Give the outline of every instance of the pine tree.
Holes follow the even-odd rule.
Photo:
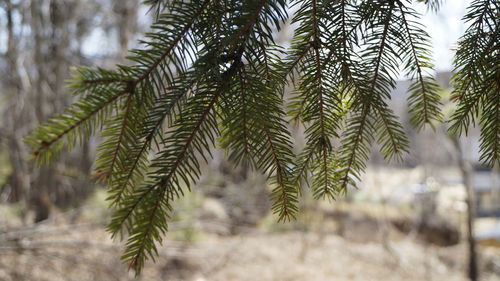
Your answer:
[[[336,198],[356,182],[365,168],[372,143],[377,142],[387,160],[400,159],[408,150],[408,141],[397,118],[387,103],[400,71],[411,79],[408,102],[412,122],[419,128],[442,120],[437,83],[432,76],[432,65],[428,36],[419,21],[421,15],[414,10],[410,1],[397,0],[356,1],[352,0],[158,0],[146,1],[157,16],[152,29],[141,42],[143,48],[131,51],[132,66],[117,65],[116,70],[78,68],[70,88],[80,99],[63,113],[41,126],[26,140],[34,149],[33,153],[38,162],[47,162],[64,147],[69,148],[99,131],[104,140],[98,150],[97,175],[107,183],[114,214],[108,228],[112,235],[129,234],[123,259],[139,273],[146,259],[157,256],[156,247],[167,230],[173,200],[183,195],[199,179],[201,162],[208,160],[217,144],[227,150],[229,159],[235,163],[254,167],[269,176],[272,191],[273,211],[281,222],[292,219],[297,215],[300,185],[308,181],[316,198]],[[465,19],[473,23],[458,44],[454,81],[459,108],[453,118],[453,131],[461,133],[479,117],[482,130],[482,160],[489,165],[499,164],[500,150],[500,118],[498,24],[499,5],[497,1],[474,0]],[[296,157],[287,124],[289,117],[306,126],[306,146]],[[273,34],[290,20],[297,27],[290,48],[284,48],[276,44]],[[284,89],[288,84],[294,87],[291,100],[285,100]],[[437,9],[441,1],[424,1],[431,9]]]

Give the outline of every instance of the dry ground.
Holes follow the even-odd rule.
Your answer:
[[[403,171],[369,172],[362,191],[351,196],[360,204],[336,202],[336,213],[328,203],[322,214],[320,204],[314,203],[312,210],[305,212],[299,223],[286,226],[274,224],[274,220],[263,219],[259,227],[239,227],[240,235],[229,235],[228,215],[218,203],[204,210],[202,216],[186,211],[189,216],[178,218],[181,223],[171,223],[168,237],[161,248],[156,263],[149,262],[140,277],[136,278],[119,260],[124,242],[112,241],[104,230],[105,224],[96,221],[106,220],[109,215],[103,196],[88,203],[86,211],[66,213],[61,220],[56,219],[36,226],[21,227],[17,214],[11,214],[15,208],[0,205],[0,281],[125,281],[129,280],[154,281],[315,281],[339,280],[388,281],[394,280],[421,281],[466,281],[466,246],[462,243],[448,247],[439,247],[422,242],[412,230],[404,234],[397,231],[388,221],[415,215],[407,208],[394,208],[391,204],[397,194],[400,201],[409,196],[406,186],[421,178],[419,170]],[[481,281],[500,281],[500,248],[480,247],[481,259]],[[463,216],[460,207],[452,204],[440,210],[446,221],[457,224]],[[193,219],[198,226],[192,232],[185,222]],[[339,212],[348,213],[346,217],[339,216]],[[220,219],[218,224],[207,220]],[[344,217],[343,228],[338,226]],[[183,208],[195,204],[190,201]],[[72,216],[79,218],[70,223]],[[397,193],[399,187],[405,194]],[[10,232],[2,233],[7,228]]]
[[[437,280],[466,280],[464,273],[464,245],[443,248],[425,245],[410,238],[397,239],[384,246],[376,242],[361,243],[349,241],[335,234],[322,234],[291,231],[275,233],[263,233],[255,230],[235,236],[222,236],[211,234],[205,234],[196,242],[187,243],[183,242],[166,241],[160,251],[160,257],[156,263],[149,263],[142,276],[135,280],[229,281],[238,280],[244,281],[267,280],[271,281],[348,280]],[[119,256],[121,249],[119,243],[111,241],[102,228],[89,225],[83,225],[77,229],[57,230],[57,233],[49,231],[54,227],[47,227],[38,230],[37,239],[27,238],[17,241],[17,245],[2,246],[0,258],[0,280],[11,281],[48,280],[52,281],[67,280],[134,280],[133,276],[119,260]],[[500,276],[493,273],[489,263],[482,269],[484,281],[500,280]],[[491,249],[482,249],[484,260],[499,262],[500,254]]]

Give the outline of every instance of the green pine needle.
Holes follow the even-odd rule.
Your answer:
[[[288,221],[297,217],[301,184],[308,183],[315,198],[334,199],[344,194],[360,180],[375,141],[386,160],[401,160],[409,150],[408,140],[401,124],[387,103],[401,73],[411,80],[408,102],[412,122],[418,129],[442,121],[439,87],[434,79],[429,37],[419,22],[421,17],[410,5],[410,1],[396,0],[354,1],[350,0],[220,0],[147,0],[156,17],[151,32],[147,33],[141,48],[131,51],[130,66],[120,65],[114,70],[78,68],[68,88],[80,99],[67,110],[36,129],[25,141],[33,147],[33,154],[38,162],[46,163],[65,147],[69,149],[99,132],[103,140],[99,147],[96,175],[108,185],[110,205],[115,209],[108,229],[113,235],[128,234],[123,260],[139,274],[147,259],[157,257],[157,248],[166,232],[173,202],[194,186],[202,174],[201,164],[209,160],[214,146],[224,147],[231,162],[261,171],[269,177],[273,212],[279,221]],[[464,19],[471,24],[459,42],[455,59],[454,96],[459,105],[451,120],[451,131],[460,134],[476,124],[481,126],[481,161],[491,166],[500,164],[500,74],[499,5],[497,1],[474,0]],[[286,118],[290,118],[305,127],[305,146],[297,156]],[[285,48],[276,45],[274,32],[283,28],[290,21],[295,29],[291,47]],[[441,1],[422,1],[432,9],[437,9]],[[284,94],[287,86],[293,87],[290,99]]]

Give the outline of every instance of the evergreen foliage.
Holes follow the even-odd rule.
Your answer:
[[[115,211],[108,229],[114,235],[128,233],[128,241],[123,259],[139,273],[146,259],[156,257],[156,247],[167,230],[172,201],[185,193],[201,176],[200,164],[210,158],[215,144],[225,148],[231,161],[260,170],[270,177],[274,212],[281,221],[293,219],[298,211],[299,186],[309,179],[315,197],[334,199],[356,183],[364,169],[373,142],[379,143],[383,154],[388,160],[401,158],[408,150],[408,141],[397,118],[387,104],[390,92],[395,86],[395,79],[401,72],[412,80],[408,102],[413,122],[418,128],[441,120],[438,87],[432,76],[432,66],[428,36],[419,22],[419,15],[406,0],[355,1],[351,0],[158,0],[147,1],[156,15],[156,21],[142,43],[144,48],[130,51],[132,66],[119,65],[116,70],[78,68],[70,88],[80,99],[64,113],[41,126],[26,140],[34,149],[35,158],[40,162],[46,162],[65,146],[70,150],[77,142],[100,131],[103,142],[99,145],[96,175],[109,186],[109,200]],[[462,132],[479,116],[482,129],[482,160],[491,165],[498,163],[500,152],[500,118],[498,24],[498,1],[475,0],[465,19],[473,23],[459,43],[454,80],[459,107],[453,118],[453,131]],[[287,115],[306,127],[306,147],[296,156],[287,123]],[[296,28],[292,44],[287,50],[275,44],[273,33],[283,27],[289,19]],[[293,84],[292,99],[285,101],[284,88]],[[435,10],[441,1],[424,1]]]
[[[450,129],[454,133],[459,133],[467,132],[470,125],[475,125],[477,118],[481,127],[481,140],[480,149],[482,161],[491,166],[500,164],[500,39],[500,3],[494,0],[473,1],[464,18],[470,25],[459,41],[455,57],[455,73],[452,80],[454,86],[453,99],[458,100],[458,108],[451,119],[452,125]]]

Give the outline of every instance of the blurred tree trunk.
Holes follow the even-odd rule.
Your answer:
[[[120,48],[115,54],[125,55],[129,43],[137,29],[137,17],[138,1],[94,0],[85,1],[73,0],[62,1],[58,0],[40,0],[22,1],[0,0],[0,9],[4,10],[7,17],[6,23],[7,45],[4,60],[7,68],[5,77],[0,77],[0,84],[4,90],[0,94],[5,96],[6,103],[1,104],[2,109],[1,139],[7,149],[12,170],[9,180],[8,199],[11,202],[25,201],[29,210],[34,212],[36,222],[48,218],[54,206],[66,207],[80,203],[89,195],[92,189],[88,175],[92,164],[93,145],[87,143],[53,163],[35,169],[29,159],[29,152],[22,139],[38,124],[45,121],[55,112],[59,112],[70,103],[72,98],[65,89],[65,80],[69,78],[70,66],[90,64],[93,59],[85,57],[83,47],[84,38],[96,27],[105,30],[116,30]],[[118,7],[119,13],[115,14],[106,9],[110,3]],[[114,54],[106,53],[101,59]]]
[[[473,173],[473,169],[471,165],[467,160],[459,141],[458,137],[452,137],[452,141],[454,145],[457,152],[458,164],[462,175],[463,183],[466,192],[467,214],[467,232],[468,254],[468,276],[471,281],[475,281],[479,280],[479,276],[477,254],[476,244],[474,234],[475,205],[475,194],[473,185],[472,180]]]
[[[30,26],[34,36],[34,70],[37,75],[33,78],[33,94],[36,101],[36,123],[45,122],[53,112],[60,112],[69,101],[69,97],[64,90],[64,81],[67,77],[71,60],[70,43],[70,35],[74,13],[78,8],[78,2],[72,1],[39,1],[33,0],[30,5]],[[36,185],[29,196],[29,202],[35,213],[35,222],[47,219],[55,201],[67,206],[69,200],[56,200],[65,194],[64,190],[79,188],[72,182],[69,186],[64,183],[61,174],[63,169],[60,165],[67,159],[62,159],[57,162],[43,166],[33,171],[35,176],[33,180]]]
[[[139,7],[139,2],[136,0],[123,1],[121,0],[113,0],[114,7],[113,9],[116,15],[117,19],[116,25],[118,29],[118,38],[120,50],[120,58],[123,58],[127,55],[129,47],[128,45],[133,36],[137,31],[137,11]]]
[[[19,54],[19,48],[17,39],[14,30],[14,13],[19,12],[10,0],[4,0],[5,10],[7,17],[7,49],[5,57],[9,69],[6,73],[5,80],[5,92],[7,96],[7,103],[3,118],[5,127],[1,129],[5,135],[6,143],[12,168],[12,174],[9,179],[9,183],[11,187],[11,191],[9,195],[9,201],[15,202],[20,200],[28,194],[30,189],[30,172],[27,164],[25,161],[26,149],[22,142],[22,137],[26,132],[20,124],[24,124],[26,119],[29,119],[28,111],[24,110],[25,105],[22,101],[26,99],[26,95],[25,86],[22,82],[18,60]]]

